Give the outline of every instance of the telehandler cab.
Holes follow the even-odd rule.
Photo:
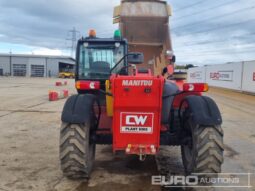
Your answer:
[[[142,64],[144,60],[142,53],[134,53],[128,52],[128,42],[116,32],[115,38],[96,38],[95,31],[91,31],[89,37],[78,40],[76,60],[76,73],[75,77],[78,94],[72,96],[67,100],[63,109],[60,136],[60,155],[61,167],[64,175],[70,178],[88,178],[92,170],[95,157],[96,144],[111,144],[113,152],[123,151],[127,154],[138,155],[142,161],[146,155],[156,155],[161,145],[181,145],[183,163],[187,174],[196,173],[220,173],[223,160],[223,132],[221,127],[222,119],[218,107],[212,99],[201,94],[209,89],[206,83],[187,83],[183,80],[167,80],[161,75],[153,75],[151,69],[145,68],[138,68],[136,64]]]

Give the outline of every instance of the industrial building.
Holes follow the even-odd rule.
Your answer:
[[[13,76],[36,77],[54,77],[58,76],[59,72],[64,71],[67,69],[70,70],[74,70],[75,62],[75,61],[72,57],[62,56],[31,55],[19,54],[0,54],[0,76]]]

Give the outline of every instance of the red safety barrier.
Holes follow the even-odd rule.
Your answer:
[[[58,86],[62,86],[62,83],[60,82],[56,82],[55,85]]]
[[[56,91],[49,91],[49,101],[58,101],[56,100],[67,98],[69,95],[69,91],[67,90],[62,90],[58,92]]]
[[[58,86],[66,86],[67,85],[67,81],[62,82],[64,83],[60,82],[56,82],[55,85]]]
[[[60,99],[63,98],[67,98],[69,95],[69,91],[67,90],[63,90],[60,92],[60,96],[59,94]]]
[[[49,101],[57,101],[58,99],[58,93],[54,91],[49,91]]]

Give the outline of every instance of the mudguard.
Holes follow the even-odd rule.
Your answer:
[[[191,110],[194,123],[204,126],[208,126],[221,125],[222,123],[222,119],[221,114],[218,107],[215,102],[211,98],[204,96],[198,96],[190,95],[192,96],[188,96],[183,100],[186,100],[188,103],[189,107]]]
[[[64,106],[61,118],[62,121],[67,123],[78,124],[85,123],[91,116],[91,110],[96,100],[96,98],[94,95],[90,94],[77,94],[79,95],[74,95],[69,98],[66,102]]]
[[[177,85],[171,82],[167,81],[166,81],[164,85],[163,93],[162,108],[161,123],[164,124],[168,124],[169,122],[170,113],[172,105],[174,98],[174,96],[168,96],[168,95],[174,94],[177,93],[178,89]],[[164,96],[167,96],[169,97],[164,98]]]

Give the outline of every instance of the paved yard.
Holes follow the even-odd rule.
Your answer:
[[[73,80],[67,80],[69,85],[57,88],[54,86],[56,79],[16,78],[0,78],[0,176],[0,190],[7,191],[23,191],[27,190],[46,191],[58,191],[72,190],[80,191],[84,190],[95,191],[113,190],[132,191],[157,191],[161,189],[155,186],[151,186],[151,176],[159,174],[157,167],[172,172],[181,173],[183,169],[180,154],[179,147],[167,148],[163,148],[161,153],[168,156],[158,157],[157,163],[154,158],[149,158],[143,163],[138,161],[136,157],[132,157],[114,156],[111,152],[111,146],[97,146],[96,162],[92,177],[88,182],[84,181],[74,181],[68,180],[62,176],[60,169],[58,155],[58,148],[60,119],[61,113],[65,100],[54,102],[48,102],[48,91],[54,89],[67,89],[74,94],[75,92]],[[211,89],[207,95],[215,99],[219,106],[223,115],[224,121],[223,127],[225,134],[225,159],[223,167],[223,172],[230,173],[255,173],[255,96],[246,95],[234,92],[218,89]],[[254,177],[251,185],[255,186]]]

